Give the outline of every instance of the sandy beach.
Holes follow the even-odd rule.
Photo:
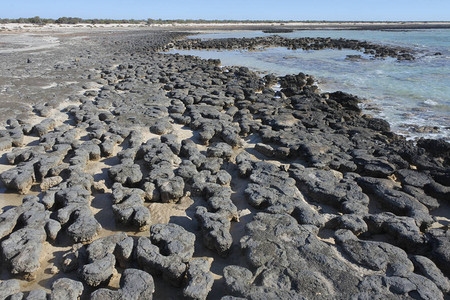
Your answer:
[[[450,144],[439,140],[421,140],[416,144],[392,133],[386,121],[363,114],[358,106],[358,97],[340,92],[321,94],[311,77],[301,73],[285,77],[260,76],[245,67],[220,67],[220,61],[164,54],[168,44],[186,46],[185,36],[193,31],[283,28],[294,29],[378,29],[449,28],[449,22],[371,23],[326,23],[127,25],[46,25],[0,24],[0,31],[0,231],[2,260],[0,274],[0,298],[23,296],[28,299],[117,299],[132,295],[139,299],[301,299],[367,299],[375,296],[394,299],[450,299],[450,273]],[[373,44],[374,53],[390,53],[395,58],[406,53]],[[219,45],[195,45],[201,49]],[[233,47],[248,47],[238,41]],[[332,48],[332,41],[323,48]]]

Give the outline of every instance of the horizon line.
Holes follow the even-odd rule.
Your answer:
[[[123,18],[87,18],[75,17],[63,16],[56,18],[49,18],[37,16],[33,16],[31,17],[22,17],[14,18],[4,17],[0,17],[0,20],[13,20],[28,19],[39,18],[43,20],[51,20],[55,21],[62,18],[77,19],[81,21],[98,20],[125,21],[136,21],[149,22],[147,21],[164,22],[189,21],[196,22],[194,21],[203,22],[268,22],[272,22],[276,23],[285,22],[289,23],[298,22],[368,22],[372,23],[379,22],[391,23],[406,22],[410,23],[417,22],[425,22],[429,23],[436,22],[450,22],[450,20],[327,20],[311,19],[299,20],[261,19],[208,19],[200,18],[196,19],[188,18],[165,19],[159,18],[155,19],[150,17],[145,19]]]

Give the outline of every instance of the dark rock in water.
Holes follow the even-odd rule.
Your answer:
[[[81,270],[80,275],[84,282],[90,286],[96,287],[102,283],[106,282],[112,277],[116,261],[113,254],[108,253],[107,255],[102,258],[95,261],[89,264],[84,265]]]
[[[307,84],[307,79],[308,79],[306,75],[302,73],[297,74],[299,75],[288,75],[283,77],[279,80],[281,88],[283,89],[280,91],[288,97],[301,93],[304,89],[304,88]]]
[[[272,29],[268,29],[262,31],[265,33],[290,33],[294,31],[293,29],[281,28],[276,28]]]
[[[362,56],[360,55],[347,55],[346,58],[346,60],[354,61],[358,61],[363,60]]]
[[[19,292],[20,290],[20,284],[18,280],[12,279],[10,280],[8,280],[0,282],[0,299],[6,299],[14,294]]]
[[[367,127],[376,131],[386,132],[390,132],[390,126],[388,122],[382,119],[374,118],[370,118],[367,123]]]
[[[405,60],[414,60],[414,56],[409,49],[379,45],[363,41],[341,39],[321,38],[315,38],[305,37],[292,39],[274,35],[272,36],[239,39],[235,38],[206,40],[195,39],[181,40],[174,43],[174,46],[181,49],[233,49],[238,48],[251,49],[269,47],[286,47],[290,49],[316,50],[325,49],[350,49],[364,52],[375,58],[383,58],[389,56],[395,58],[400,61]],[[266,30],[272,32],[280,29],[268,29]]]
[[[439,157],[449,161],[450,158],[450,143],[449,143],[442,139],[432,140],[434,139],[424,139],[422,138],[417,141],[417,146],[423,148],[434,157]]]
[[[211,264],[208,260],[199,258],[201,259],[194,259],[189,262],[187,273],[187,284],[183,291],[183,295],[186,299],[190,299],[203,300],[207,298],[208,294],[211,290],[214,280],[213,276],[209,270]]]
[[[50,300],[77,300],[82,294],[84,289],[82,283],[77,281],[72,280],[67,278],[61,278],[52,283],[52,290],[50,296]]]
[[[337,102],[345,108],[356,112],[361,112],[361,110],[359,107],[359,100],[356,96],[339,91],[332,93],[329,94],[329,99],[333,100]]]

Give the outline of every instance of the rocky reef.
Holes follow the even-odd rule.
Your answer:
[[[175,47],[181,49],[241,49],[254,50],[269,47],[285,47],[294,50],[300,49],[304,50],[343,49],[356,50],[368,55],[373,58],[383,58],[390,57],[395,58],[399,61],[406,60],[414,60],[415,56],[412,50],[404,47],[383,45],[373,43],[365,41],[347,39],[341,38],[337,39],[329,38],[310,37],[296,38],[288,38],[276,35],[271,36],[250,38],[229,38],[204,40],[198,39],[192,39],[180,40],[174,43],[167,44],[166,48]],[[273,33],[269,30],[264,32],[269,33]],[[286,32],[281,30],[278,32]]]
[[[118,34],[91,41],[91,51],[64,71],[84,82],[81,93],[71,93],[70,101],[55,105],[48,101],[34,106],[35,117],[26,119],[11,115],[1,132],[4,163],[9,164],[0,177],[7,190],[23,195],[22,203],[17,205],[4,204],[0,219],[0,227],[3,279],[0,283],[0,299],[167,299],[171,298],[212,299],[448,299],[450,288],[450,151],[449,144],[441,140],[421,140],[415,143],[391,132],[388,122],[361,113],[358,97],[342,92],[320,93],[311,76],[302,73],[280,77],[269,75],[262,77],[244,67],[220,67],[220,61],[160,53],[170,43],[178,47],[205,48],[253,47],[265,43],[301,48],[319,49],[325,47],[364,48],[376,56],[403,56],[400,49],[390,50],[363,42],[315,39],[302,41],[278,38],[202,42],[182,39],[183,33],[144,32]],[[50,280],[40,282],[49,248],[53,250]],[[281,90],[272,89],[277,82]]]

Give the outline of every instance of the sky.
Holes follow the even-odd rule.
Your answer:
[[[205,19],[209,20],[218,19],[243,20],[304,20],[377,21],[450,21],[450,0],[306,0],[257,0],[132,0],[75,0],[71,1],[63,0],[0,0],[0,18],[13,18],[39,16],[43,18],[73,17],[90,18],[131,19]]]

